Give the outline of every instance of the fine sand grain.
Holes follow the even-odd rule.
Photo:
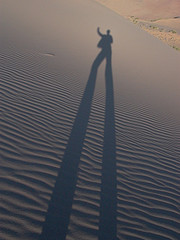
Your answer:
[[[180,57],[179,53],[112,11],[94,1],[88,0],[56,0],[52,1],[34,0],[29,1],[13,0],[1,1],[0,50],[0,102],[1,106],[0,135],[1,156],[0,161],[0,240],[103,240],[128,240],[143,239],[178,240],[180,233],[180,214],[179,207],[180,191],[179,187],[180,177],[180,113],[179,106],[180,98],[179,67]],[[100,39],[96,32],[98,25],[103,33],[110,28],[114,41],[112,48],[112,63],[107,66],[104,60],[97,73],[90,68],[99,52],[97,44]]]

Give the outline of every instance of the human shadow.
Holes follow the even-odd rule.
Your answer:
[[[110,111],[109,113],[106,112],[105,128],[106,140],[104,146],[103,163],[102,192],[101,203],[100,226],[99,230],[100,234],[100,240],[102,240],[104,235],[102,232],[104,231],[110,221],[105,220],[109,217],[113,221],[111,224],[113,234],[115,234],[115,210],[113,210],[113,214],[108,210],[106,210],[106,198],[102,197],[110,194],[110,195],[113,200],[109,201],[109,198],[107,199],[110,204],[115,204],[115,181],[110,179],[109,178],[115,178],[114,174],[106,174],[108,165],[114,171],[115,171],[113,163],[108,163],[109,160],[113,162],[115,158],[114,154],[115,142],[115,133],[110,133],[111,139],[112,140],[111,147],[108,146],[108,132],[114,129],[114,114],[114,110],[110,109],[113,103],[111,95],[112,91],[112,81],[111,58],[111,49],[105,43],[101,51],[93,62],[87,84],[76,116],[64,155],[51,198],[40,238],[42,240],[65,240],[67,235],[69,222],[72,209],[73,199],[77,181],[78,168],[80,160],[84,140],[89,119],[94,92],[96,79],[98,68],[102,61],[106,58],[107,62],[106,69],[106,87],[110,88],[111,90],[107,92],[108,101],[106,101],[106,108]],[[106,154],[111,155],[112,152],[113,157],[105,157]],[[109,126],[108,119],[110,119],[112,126]],[[113,114],[113,117],[110,117],[110,112]],[[104,179],[107,175],[109,180]],[[105,185],[110,184],[108,188]],[[113,186],[113,190],[109,189]],[[114,205],[112,209],[116,209]],[[111,236],[109,232],[107,236]]]
[[[104,136],[103,157],[102,162],[101,195],[100,208],[99,231],[99,240],[117,240],[117,224],[116,215],[117,209],[116,211],[117,205],[117,191],[116,168],[116,148],[115,125],[114,102],[113,77],[112,72],[111,58],[107,57],[105,72],[106,90],[105,114]]]
[[[111,48],[111,44],[113,41],[112,37],[110,34],[110,30],[108,30],[106,35],[102,34],[98,28],[97,30],[99,35],[101,36],[101,40],[97,45],[102,48],[102,50],[97,57],[95,61],[100,65],[104,58],[106,58],[105,76],[106,92],[105,113],[104,136],[103,153],[102,166],[101,189],[100,212],[99,223],[99,227],[98,240],[117,240],[117,221],[116,217],[117,213],[117,191],[116,168],[116,147],[115,124],[114,101],[113,79],[112,70],[112,59],[111,57],[112,53]]]

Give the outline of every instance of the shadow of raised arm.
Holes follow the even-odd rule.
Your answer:
[[[103,35],[100,31],[100,30],[99,26],[97,29],[97,33],[102,37],[103,37]]]

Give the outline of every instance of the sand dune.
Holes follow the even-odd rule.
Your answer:
[[[112,8],[120,13],[124,16],[130,16],[134,15],[134,16],[148,20],[163,18],[171,18],[179,15],[180,6],[180,2],[177,0],[156,0],[158,1],[144,0],[141,1],[137,0],[96,0],[96,1],[106,5],[107,6],[111,8]]]
[[[180,147],[179,142],[180,138],[179,123],[180,116],[179,105],[180,100],[179,91],[179,54],[175,51],[110,10],[93,1],[75,0],[33,1],[7,0],[2,1],[0,55],[1,112],[0,125],[1,158],[0,177],[0,239],[6,240],[71,239],[88,240],[133,239],[160,239],[177,240],[180,233],[179,193],[180,169],[179,163]],[[112,48],[112,66],[104,62],[93,71],[92,65],[100,50],[96,47],[99,40],[96,30],[99,25],[103,33],[110,28],[114,41]]]
[[[116,12],[121,15],[127,18],[149,33],[163,41],[168,44],[176,50],[180,50],[180,4],[179,0],[160,0],[156,1],[146,0],[138,1],[140,0],[96,0],[97,2],[102,4]]]

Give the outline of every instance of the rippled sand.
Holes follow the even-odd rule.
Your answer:
[[[36,240],[40,239],[95,240],[114,240],[115,235],[120,240],[148,239],[177,240],[180,234],[179,190],[180,174],[180,142],[179,79],[180,71],[179,67],[180,57],[178,53],[118,15],[95,2],[80,0],[52,1],[33,1],[7,0],[2,3],[2,17],[0,51],[1,116],[0,121],[1,160],[0,173],[0,240]],[[96,29],[99,25],[103,33],[110,28],[114,41],[112,48],[112,78],[105,78],[106,65],[104,61],[98,70],[97,77],[90,75],[91,66],[99,51],[96,46],[99,40]],[[64,224],[58,225],[58,221]]]

